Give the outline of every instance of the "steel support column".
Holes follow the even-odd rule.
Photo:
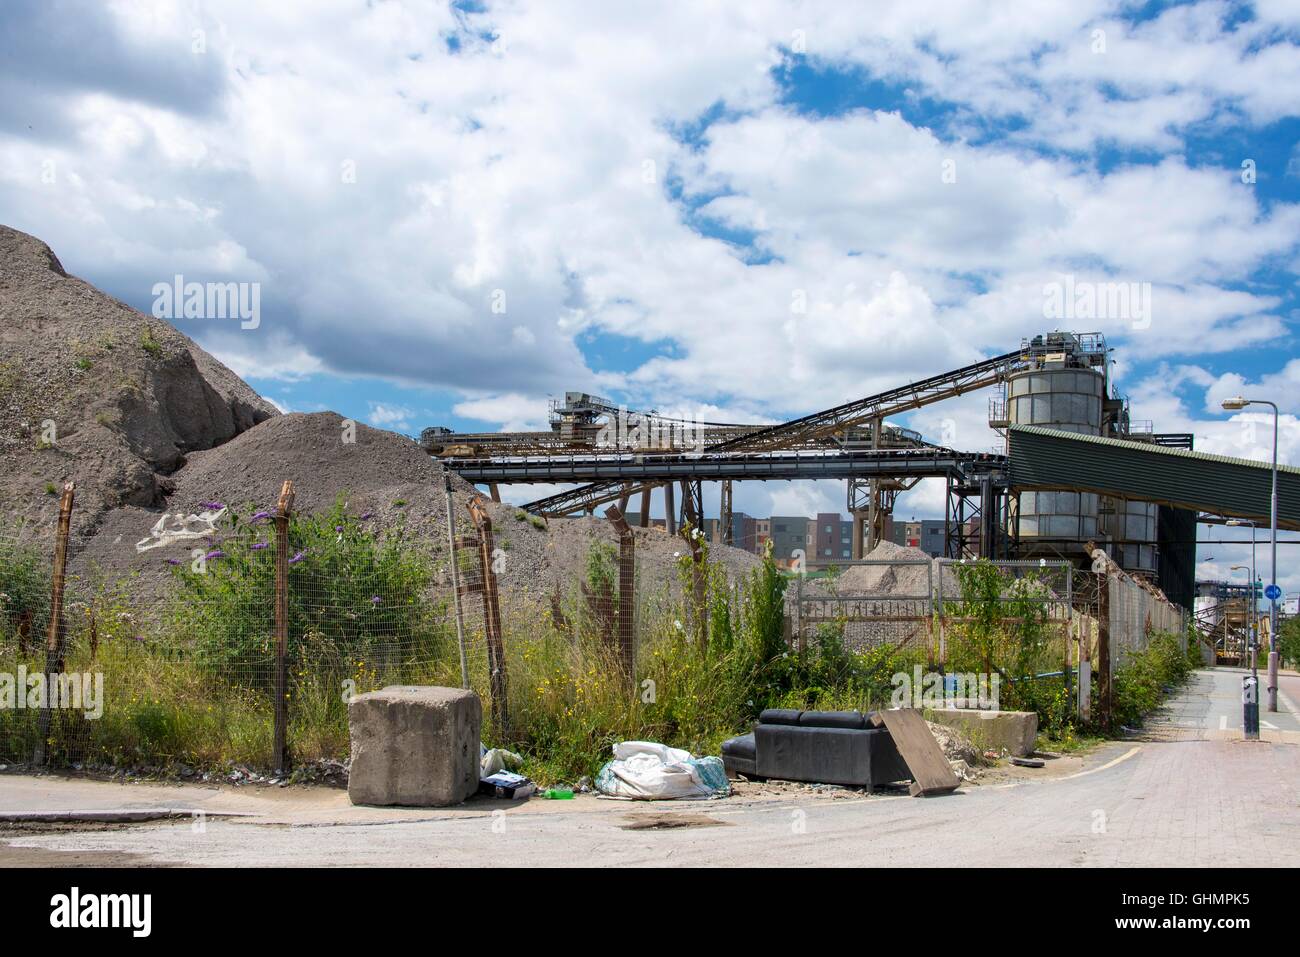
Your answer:
[[[733,515],[733,494],[732,483],[729,479],[721,483],[720,502],[720,514],[719,521],[720,525],[719,536],[720,540],[723,544],[730,545],[734,544]]]

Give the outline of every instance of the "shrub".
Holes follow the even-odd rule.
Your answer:
[[[1289,618],[1279,626],[1279,652],[1283,660],[1292,668],[1300,667],[1300,618]]]
[[[1133,654],[1115,671],[1112,696],[1112,722],[1119,725],[1139,726],[1147,715],[1159,705],[1167,688],[1175,687],[1184,682],[1194,666],[1182,646],[1179,635],[1171,633],[1155,633],[1151,637],[1147,648]]]
[[[162,348],[161,344],[154,335],[151,329],[146,327],[142,331],[140,337],[140,346],[143,351],[151,357],[156,359],[161,357],[162,353]]]
[[[357,518],[347,515],[340,500],[327,515],[291,517],[289,530],[288,665],[293,685],[331,684],[340,703],[342,682],[373,675],[372,684],[400,680],[417,662],[430,661],[450,652],[444,602],[434,604],[426,596],[432,581],[432,564],[403,542],[399,533],[377,541]],[[176,566],[180,589],[170,610],[169,641],[179,651],[189,651],[211,675],[237,686],[267,692],[273,688],[275,652],[272,624],[275,592],[273,531],[263,512],[247,522],[232,516],[219,541],[211,541],[202,563]]]
[[[43,646],[51,588],[50,559],[37,548],[17,541],[21,529],[0,527],[0,646],[11,644],[27,646],[32,642]]]

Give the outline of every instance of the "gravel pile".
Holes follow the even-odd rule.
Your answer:
[[[171,475],[192,451],[214,447],[277,413],[237,376],[170,325],[139,312],[66,273],[51,248],[30,235],[0,225],[0,456],[0,518],[21,518],[40,527],[52,526],[58,513],[58,489],[67,479],[77,482],[76,530],[89,535],[105,511],[125,504],[160,507],[168,497]]]
[[[407,540],[432,555],[445,555],[447,538],[443,467],[406,436],[347,421],[335,413],[294,413],[267,420],[219,447],[190,455],[185,466],[172,475],[173,490],[167,499],[167,511],[196,512],[206,503],[221,503],[244,515],[274,507],[285,478],[295,482],[295,510],[308,513],[328,510],[341,498],[349,514],[367,517],[367,524],[382,536],[401,527]],[[504,599],[543,599],[559,588],[566,593],[583,577],[593,540],[617,544],[615,529],[603,518],[552,519],[544,525],[510,505],[487,502],[496,542],[504,554],[500,583]],[[146,537],[162,511],[126,505],[104,514],[98,529],[72,557],[73,573],[109,581],[130,578],[135,593],[158,598],[168,593],[172,577],[167,559],[187,559],[194,542],[182,542],[138,553],[134,544]],[[642,595],[680,591],[675,556],[686,548],[683,540],[655,529],[637,529],[638,584]],[[738,549],[715,545],[711,554],[725,565],[733,582],[759,563],[758,557]],[[470,534],[473,527],[466,507],[477,490],[451,473],[458,535]]]
[[[928,595],[932,580],[936,588],[939,582],[938,562],[919,549],[884,541],[878,544],[866,557],[871,560],[895,562],[920,561],[919,565],[855,565],[846,567],[834,584],[838,592],[845,595],[894,596],[923,596]],[[950,572],[944,577],[943,588],[945,597],[957,597],[961,593],[955,578]]]
[[[408,539],[434,553],[446,553],[444,469],[408,437],[350,422],[333,413],[281,415],[238,377],[169,324],[139,312],[66,273],[50,247],[30,235],[0,225],[0,522],[25,521],[31,540],[52,547],[59,488],[67,479],[77,482],[70,569],[75,577],[105,582],[129,579],[132,592],[147,599],[166,595],[173,580],[166,559],[188,559],[193,540],[138,553],[135,548],[164,513],[191,513],[214,501],[240,510],[273,508],[284,479],[294,480],[298,512],[325,511],[341,496],[350,514],[363,516],[382,534],[404,526]],[[501,589],[504,599],[544,596],[573,586],[584,574],[592,541],[617,542],[613,528],[602,518],[554,520],[539,528],[516,508],[488,503],[498,542],[506,555]],[[675,556],[686,544],[658,530],[637,530],[639,584],[643,594],[679,588]],[[759,562],[755,555],[718,545],[713,552],[735,580]],[[453,475],[457,531],[467,535],[472,528],[466,507],[476,490]],[[43,442],[42,427],[52,421],[55,441]]]

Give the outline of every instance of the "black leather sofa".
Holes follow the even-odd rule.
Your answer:
[[[727,740],[722,744],[722,758],[728,775],[868,787],[910,780],[912,776],[886,728],[872,726],[870,716],[857,712],[825,712],[769,709],[762,712],[752,733]]]

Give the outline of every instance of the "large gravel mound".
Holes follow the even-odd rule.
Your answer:
[[[898,563],[905,562],[917,562],[921,564],[853,565],[846,567],[836,582],[836,590],[842,595],[864,595],[878,597],[922,597],[928,594],[932,583],[937,588],[939,581],[938,563],[920,549],[899,545],[889,541],[882,541],[865,557],[870,560]],[[945,597],[958,597],[961,591],[951,571],[944,576],[943,587]]]
[[[369,514],[372,526],[382,535],[402,524],[409,539],[431,552],[445,553],[447,537],[443,468],[407,436],[346,422],[335,413],[280,415],[241,379],[169,324],[139,312],[67,273],[51,249],[35,237],[0,225],[0,500],[0,521],[26,520],[31,540],[52,546],[58,487],[69,479],[77,483],[70,571],[82,580],[127,581],[140,598],[162,597],[171,587],[170,559],[186,559],[193,540],[138,553],[135,546],[166,512],[192,513],[211,501],[235,507],[272,508],[285,478],[294,481],[299,512],[327,510],[341,497],[352,515]],[[505,597],[542,596],[573,588],[584,573],[593,539],[616,543],[614,529],[602,518],[553,520],[541,529],[514,507],[488,504],[506,560],[501,587]],[[648,592],[678,589],[675,554],[685,548],[683,541],[652,529],[638,531],[639,585]],[[735,580],[757,564],[757,558],[741,550],[717,546],[713,551]],[[468,534],[471,528],[466,506],[476,490],[453,475],[458,532]],[[43,441],[45,422],[53,422],[54,442]]]
[[[192,454],[184,467],[173,474],[167,511],[189,513],[215,501],[247,514],[247,507],[266,510],[274,506],[284,479],[293,480],[296,489],[295,508],[301,512],[325,511],[341,499],[350,515],[368,515],[367,523],[382,535],[402,525],[407,540],[435,555],[444,554],[447,541],[444,468],[407,436],[347,421],[335,413],[294,414],[269,419],[217,448]],[[540,528],[515,507],[487,502],[496,540],[504,551],[503,594],[506,598],[543,597],[573,588],[583,575],[593,540],[617,543],[613,527],[603,518],[553,519]],[[128,506],[107,513],[97,533],[73,559],[74,570],[112,581],[133,575],[134,587],[148,595],[164,594],[171,579],[167,559],[187,557],[192,541],[136,553],[135,543],[146,537],[162,510]],[[642,590],[676,592],[679,585],[674,556],[686,549],[683,541],[655,529],[637,529],[638,581]],[[756,557],[740,549],[715,546],[712,555],[724,563],[734,581],[759,563]],[[466,506],[477,490],[452,473],[457,531],[462,536],[473,531]]]
[[[162,506],[171,487],[169,477],[195,450],[210,449],[277,412],[227,368],[170,325],[131,308],[81,280],[68,275],[52,250],[37,238],[0,225],[0,449],[5,467],[0,471],[0,517],[21,517],[42,527],[52,524],[57,511],[57,495],[50,493],[69,478],[78,484],[76,528],[84,534],[98,523],[105,510],[124,505]]]

